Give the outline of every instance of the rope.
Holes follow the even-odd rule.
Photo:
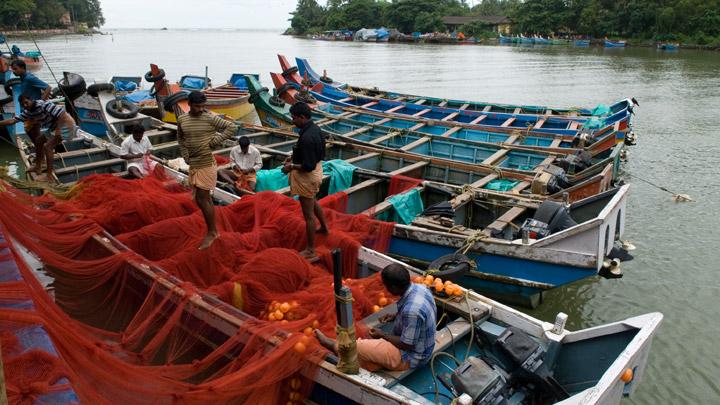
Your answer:
[[[662,186],[656,184],[648,180],[638,176],[634,174],[626,173],[631,177],[641,181],[660,190],[668,193],[672,195],[672,197],[675,201],[682,202],[693,202],[696,201],[688,195],[684,194],[675,193],[668,189]]]
[[[481,231],[483,230],[479,230],[467,237],[463,245],[455,252],[465,254],[469,251],[471,247],[475,245],[476,243],[488,238],[489,236]]]
[[[339,303],[346,304],[351,303],[355,301],[351,294],[349,297],[349,298],[344,297],[334,293],[336,301],[341,302]]]
[[[13,187],[17,189],[32,190],[30,189],[41,190],[44,192],[52,194],[58,198],[66,200],[73,197],[84,188],[84,184],[76,184],[71,187],[60,185],[56,185],[45,182],[30,180],[26,180],[18,179],[9,175],[9,170],[7,166],[0,166],[0,178]]]

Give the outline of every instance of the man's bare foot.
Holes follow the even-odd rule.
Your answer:
[[[216,234],[207,234],[203,240],[202,241],[198,248],[198,250],[203,250],[209,248],[218,237],[218,235]]]
[[[335,347],[335,341],[332,339],[323,334],[319,329],[315,329],[314,332],[317,339],[322,346],[331,351],[335,353],[336,352]]]
[[[321,234],[328,234],[329,232],[328,228],[322,226],[316,230],[316,233]]]
[[[28,172],[32,172],[39,175],[40,174],[42,173],[42,167],[37,165],[35,165],[28,169]]]
[[[317,258],[316,254],[314,250],[306,249],[299,253],[301,256],[309,260],[315,259]]]

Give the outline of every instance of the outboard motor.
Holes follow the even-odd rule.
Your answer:
[[[455,369],[450,378],[451,382],[451,389],[460,395],[465,394],[471,398],[473,404],[480,404],[497,405],[506,403],[509,390],[508,381],[504,373],[493,367],[484,360],[476,357],[468,357],[465,362]]]
[[[531,191],[536,194],[553,194],[561,191],[571,185],[567,178],[565,171],[563,168],[553,165],[549,165],[548,167],[544,168],[542,173],[533,180]]]
[[[509,327],[495,340],[495,346],[517,367],[510,372],[511,380],[530,383],[537,387],[537,393],[544,397],[549,398],[555,401],[565,399],[570,396],[561,385],[553,378],[552,373],[544,360],[545,351],[541,345],[521,330],[515,327]]]
[[[578,224],[570,216],[568,207],[562,203],[549,200],[545,200],[538,208],[533,218],[527,218],[521,227],[521,233],[527,231],[530,238],[539,239],[546,237],[553,233],[567,229]]]
[[[596,141],[591,133],[587,132],[587,130],[583,130],[583,131],[578,133],[573,139],[571,145],[575,148],[583,148],[592,145]]]
[[[555,165],[561,168],[568,174],[575,174],[581,172],[586,169],[592,165],[592,157],[590,153],[584,150],[576,153],[572,155],[567,155],[561,158],[559,158],[555,161]]]

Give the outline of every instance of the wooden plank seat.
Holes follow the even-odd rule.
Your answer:
[[[90,170],[117,165],[123,165],[125,162],[125,160],[119,158],[110,159],[101,161],[67,167],[61,168],[55,170],[55,174],[58,176],[66,174]]]

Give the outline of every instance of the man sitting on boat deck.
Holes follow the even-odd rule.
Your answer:
[[[263,164],[260,152],[255,146],[251,145],[248,136],[241,136],[238,141],[238,145],[231,150],[230,154],[230,158],[233,165],[232,169],[220,169],[217,174],[227,182],[234,185],[238,192],[242,194],[255,191],[257,172],[261,169]]]
[[[388,334],[379,329],[373,328],[369,331],[372,339],[357,339],[357,355],[362,367],[372,371],[382,368],[393,371],[400,371],[418,367],[427,363],[432,355],[435,343],[436,321],[436,314],[437,310],[434,299],[428,288],[421,284],[411,283],[408,270],[396,263],[386,266],[381,273],[382,283],[391,294],[402,296],[397,302],[397,314],[386,314],[378,320],[382,323],[394,322],[392,333]],[[315,330],[316,336],[321,345],[337,354],[338,350],[337,343],[326,336],[321,331]]]
[[[215,221],[214,208],[210,191],[216,187],[217,177],[217,164],[210,148],[221,146],[223,141],[232,137],[236,134],[238,128],[235,124],[205,110],[207,100],[205,94],[199,91],[193,91],[188,95],[189,113],[177,117],[178,127],[177,134],[181,155],[189,166],[189,183],[193,191],[194,198],[203,215],[207,229],[206,235],[199,246],[199,249],[209,248],[218,236]]]
[[[120,157],[128,161],[127,168],[130,175],[134,178],[140,179],[148,175],[154,168],[157,163],[148,158],[153,148],[148,138],[144,136],[145,129],[140,125],[133,126],[132,135],[125,138],[121,145]]]
[[[288,175],[291,194],[298,195],[306,225],[307,247],[300,254],[307,258],[315,258],[315,232],[327,234],[328,230],[323,212],[315,197],[319,191],[323,176],[322,161],[325,156],[325,142],[320,128],[311,119],[311,109],[306,103],[298,102],[289,109],[294,124],[299,130],[299,138],[293,149],[292,155],[285,161],[282,171]],[[315,218],[319,221],[320,227],[316,232]]]
[[[15,59],[11,63],[11,69],[16,76],[21,79],[20,95],[26,95],[33,100],[47,100],[51,92],[51,87],[45,82],[36,77],[35,75],[27,71],[27,67],[24,61]],[[36,151],[36,164],[27,171],[39,173],[40,175],[44,152],[43,144],[45,143],[45,138],[40,135],[40,123],[36,123],[32,120],[26,120],[24,123],[24,130],[33,143]]]
[[[36,154],[36,161],[33,169],[38,168],[42,166],[41,158],[45,155],[47,167],[47,179],[53,182],[53,168],[54,150],[57,145],[62,142],[63,127],[66,131],[66,134],[74,134],[75,126],[75,122],[62,106],[45,101],[32,99],[31,95],[27,94],[23,94],[18,98],[23,109],[21,114],[12,118],[6,120],[0,121],[0,126],[14,125],[18,122],[32,122],[33,130],[37,131]],[[37,173],[41,170],[31,170]]]

